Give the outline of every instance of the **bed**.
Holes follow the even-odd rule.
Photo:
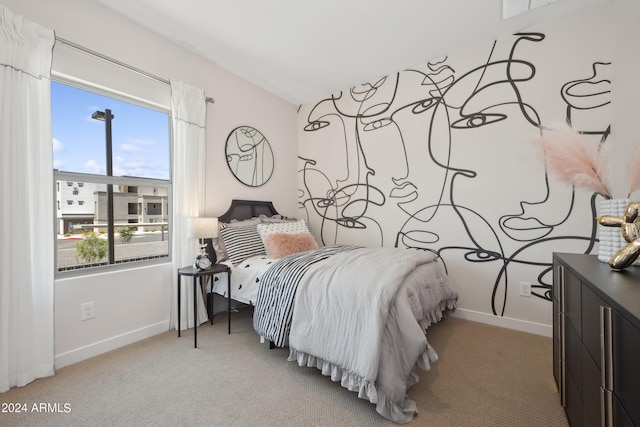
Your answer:
[[[270,202],[234,200],[226,213],[219,218],[221,241],[217,248],[224,262],[232,266],[232,299],[254,306],[253,323],[255,331],[274,346],[290,348],[288,360],[303,366],[319,368],[323,374],[376,405],[377,413],[396,423],[408,423],[417,412],[415,403],[407,397],[407,389],[418,381],[417,367],[428,371],[431,363],[437,360],[437,354],[426,339],[426,328],[446,317],[447,312],[455,309],[458,295],[434,254],[416,249],[370,248],[351,245],[319,246],[306,220],[281,217]],[[224,294],[227,287],[217,283],[213,291]]]

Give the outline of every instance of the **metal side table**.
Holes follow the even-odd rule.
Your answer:
[[[178,308],[177,312],[178,326],[178,336],[181,337],[181,280],[182,276],[192,277],[193,279],[194,304],[193,308],[194,332],[194,348],[197,348],[197,329],[198,325],[197,318],[197,299],[196,295],[198,279],[200,279],[201,289],[203,285],[203,278],[207,276],[211,277],[212,286],[213,284],[214,275],[217,274],[227,272],[228,296],[230,297],[231,291],[231,280],[230,276],[231,268],[224,264],[216,264],[207,270],[199,270],[192,266],[183,267],[178,269],[178,275],[177,300]],[[228,332],[230,335],[231,309],[231,298],[228,299]],[[210,320],[213,325],[213,315]]]

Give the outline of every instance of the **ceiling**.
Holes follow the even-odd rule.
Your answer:
[[[296,105],[318,100],[331,94],[380,77],[526,29],[532,28],[611,0],[560,0],[506,20],[502,20],[502,0],[285,0],[94,0],[208,59],[223,68]]]

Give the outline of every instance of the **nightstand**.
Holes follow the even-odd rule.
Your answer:
[[[231,291],[231,268],[224,264],[216,264],[207,270],[199,270],[192,266],[183,267],[178,269],[177,301],[178,307],[177,315],[178,321],[178,336],[181,337],[181,329],[180,325],[181,313],[181,280],[182,276],[193,277],[194,306],[194,348],[197,348],[197,299],[196,295],[198,279],[200,279],[200,285],[203,286],[203,278],[207,276],[211,277],[211,281],[213,285],[214,274],[227,273],[228,294],[230,297]],[[228,332],[230,335],[231,309],[231,298],[228,298]],[[211,315],[210,323],[213,324],[213,319]],[[213,297],[210,302],[213,304]]]

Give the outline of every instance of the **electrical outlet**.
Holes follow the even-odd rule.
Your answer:
[[[95,317],[95,302],[89,302],[81,304],[81,320],[86,320],[91,319]]]
[[[530,297],[531,295],[531,283],[525,282],[520,282],[520,295],[526,297]]]

